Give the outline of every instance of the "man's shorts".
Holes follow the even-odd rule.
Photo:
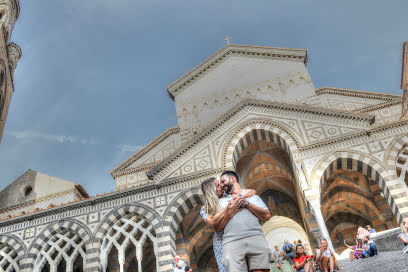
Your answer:
[[[223,259],[223,263],[225,267],[228,272],[238,272],[247,271],[249,265],[250,270],[257,269],[270,269],[270,265],[271,251],[267,242],[263,235],[256,235],[229,242],[222,246]]]

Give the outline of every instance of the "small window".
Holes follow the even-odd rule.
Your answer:
[[[32,187],[30,186],[26,188],[24,194],[26,196],[30,195],[32,191]]]

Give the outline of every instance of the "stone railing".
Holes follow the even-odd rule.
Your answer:
[[[402,242],[401,242],[397,236],[401,233],[401,229],[399,228],[396,228],[388,230],[370,234],[370,239],[374,241],[378,250],[381,252],[382,251],[388,251],[399,250],[403,248],[404,247]]]

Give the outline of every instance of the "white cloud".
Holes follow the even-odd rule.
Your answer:
[[[121,152],[125,153],[129,152],[133,153],[142,148],[144,146],[138,145],[131,145],[125,144],[121,144],[116,146]]]
[[[63,143],[80,143],[85,145],[88,144],[97,144],[100,142],[93,140],[83,139],[76,137],[72,136],[62,135],[51,134],[34,131],[30,131],[26,130],[27,131],[6,131],[6,134],[14,137],[19,140],[26,142],[29,142],[37,140],[41,140],[50,142]]]

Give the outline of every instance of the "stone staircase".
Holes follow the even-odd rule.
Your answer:
[[[403,255],[401,250],[396,251],[392,251],[380,252],[378,256],[376,256],[351,262],[347,259],[341,260],[339,262],[340,266],[342,267],[344,272],[388,272],[401,272],[408,271],[408,255]]]

